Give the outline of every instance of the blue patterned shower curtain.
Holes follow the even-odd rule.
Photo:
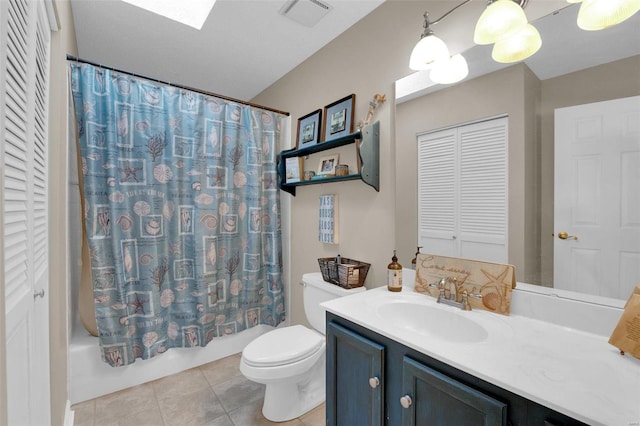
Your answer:
[[[285,318],[282,272],[282,250],[276,164],[281,118],[281,114],[85,64],[69,62],[70,79],[77,126],[84,205],[84,225],[90,252],[97,324],[103,360],[113,366],[127,365],[139,358],[151,358],[171,348],[204,346],[219,337],[236,333],[260,324],[277,325]]]

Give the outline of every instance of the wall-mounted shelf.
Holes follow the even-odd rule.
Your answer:
[[[365,127],[360,131],[338,138],[300,149],[285,150],[279,153],[278,160],[279,185],[280,189],[295,196],[297,187],[301,186],[325,183],[338,182],[350,180],[361,180],[379,192],[379,121]],[[291,183],[286,183],[285,162],[286,158],[297,157],[304,157],[316,153],[344,146],[351,144],[355,144],[358,162],[357,169],[358,173],[345,176],[339,176],[323,178],[318,178]]]

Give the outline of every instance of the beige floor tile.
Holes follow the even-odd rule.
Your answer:
[[[270,426],[274,425],[283,426],[305,426],[299,419],[295,419],[285,422],[272,422],[264,418],[262,414],[262,400],[258,400],[246,404],[228,413],[235,426]]]
[[[239,368],[241,353],[232,355],[216,361],[200,366],[200,368],[210,385],[215,385],[226,381],[230,379],[241,375]]]
[[[235,426],[233,422],[230,417],[226,414],[225,415],[218,418],[212,421],[213,422],[206,423],[206,426]]]
[[[148,409],[130,414],[123,417],[113,418],[107,418],[97,419],[94,426],[161,426],[166,425],[159,410],[156,408],[152,409]]]
[[[74,426],[93,426],[95,417],[95,400],[91,400],[72,405],[71,408],[74,413]]]
[[[305,426],[326,426],[326,410],[325,403],[324,403],[307,413],[300,417],[300,419]]]
[[[96,421],[108,418],[117,418],[129,416],[140,411],[157,410],[158,404],[154,390],[151,383],[136,386],[95,399],[95,417]]]
[[[154,388],[158,399],[162,399],[166,395],[178,395],[190,393],[197,391],[211,390],[211,388],[202,371],[198,368],[194,368],[165,377],[152,382]]]
[[[209,386],[205,388],[188,393],[180,393],[170,394],[167,392],[163,397],[158,399],[165,426],[196,426],[212,424],[216,420],[221,417],[226,415],[225,411],[221,403]]]
[[[263,398],[264,394],[264,385],[250,381],[243,376],[240,376],[214,386],[212,388],[222,403],[226,411],[229,412],[244,405]]]

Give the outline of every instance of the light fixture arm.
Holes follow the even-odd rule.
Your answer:
[[[434,34],[433,33],[429,26],[437,24],[456,10],[461,7],[474,0],[465,0],[447,12],[439,18],[433,21],[429,21],[428,16],[428,11],[424,13],[424,19],[425,19],[423,27],[424,29],[421,38]],[[524,9],[527,4],[529,0],[511,0],[518,4]],[[487,5],[492,3],[496,0],[487,0]]]

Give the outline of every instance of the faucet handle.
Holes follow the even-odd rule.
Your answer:
[[[468,293],[468,296],[472,298],[478,299],[482,299],[483,297],[483,295],[479,293]]]
[[[472,309],[470,304],[468,300],[468,297],[469,295],[466,289],[462,291],[461,309],[467,311],[471,311]]]

